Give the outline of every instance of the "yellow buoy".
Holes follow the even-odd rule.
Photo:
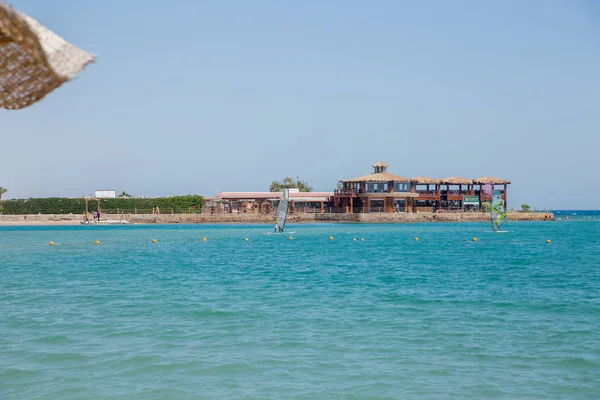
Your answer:
[[[549,239],[545,241],[548,243],[551,243],[551,240]]]
[[[249,238],[246,238],[243,240],[248,241],[249,241]]]
[[[54,244],[53,240],[52,242],[51,240],[49,243],[50,246],[53,246]]]
[[[205,238],[204,236],[202,239],[203,242],[206,242],[207,240],[206,236]]]
[[[98,245],[100,244],[100,241],[94,241],[96,242],[93,244]]]
[[[331,237],[330,235],[329,240],[333,240],[334,239],[332,235]]]
[[[156,239],[152,239],[152,243],[156,243],[158,241]]]
[[[365,239],[364,238],[360,238],[360,241],[364,241]]]
[[[474,242],[478,241],[478,239],[474,237],[473,239],[472,237],[472,241]]]
[[[289,236],[288,239],[291,240],[294,238],[291,236]]]
[[[416,237],[415,236],[414,241],[419,241],[419,239],[420,238]]]

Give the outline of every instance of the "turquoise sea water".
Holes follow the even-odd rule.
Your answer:
[[[589,399],[600,398],[600,214],[573,215],[568,221],[506,224],[507,233],[491,234],[488,224],[477,224],[290,225],[294,237],[264,235],[270,226],[215,225],[31,228],[0,228],[0,399],[482,399],[499,398],[540,399]]]

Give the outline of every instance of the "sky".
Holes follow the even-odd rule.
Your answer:
[[[221,191],[267,191],[271,181],[291,175],[306,180],[317,191],[334,190],[338,180],[368,174],[377,160],[389,163],[389,172],[408,177],[421,175],[442,178],[454,175],[470,178],[488,175],[510,180],[508,206],[526,203],[542,209],[600,209],[600,175],[598,171],[600,140],[600,6],[596,1],[530,0],[485,1],[321,0],[292,1],[262,0],[147,0],[143,2],[107,0],[12,0],[12,6],[34,17],[67,40],[99,57],[79,76],[25,111],[0,111],[0,186],[10,189],[5,198],[88,195],[98,188],[149,196],[198,194],[210,197]]]

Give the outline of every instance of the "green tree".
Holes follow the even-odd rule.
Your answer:
[[[521,207],[521,211],[524,212],[530,212],[531,210],[531,206],[527,204],[522,204]]]
[[[271,193],[272,192],[276,192],[280,191],[284,189],[298,189],[302,192],[310,192],[314,189],[306,183],[308,182],[302,180],[297,176],[295,180],[293,177],[286,177],[279,181],[272,181],[269,189]]]
[[[483,201],[481,205],[481,209],[485,212],[490,212],[491,208],[491,203],[488,201]]]
[[[122,192],[119,196],[119,198],[131,198],[132,196],[128,193],[124,191],[122,191]]]

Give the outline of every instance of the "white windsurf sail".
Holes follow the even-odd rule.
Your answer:
[[[493,193],[491,207],[491,220],[493,231],[496,232],[500,231],[501,225],[507,220],[507,216],[503,200],[499,191],[495,190]]]
[[[280,233],[284,231],[288,210],[289,193],[289,189],[284,189],[275,214],[275,225],[274,232],[280,232]]]

